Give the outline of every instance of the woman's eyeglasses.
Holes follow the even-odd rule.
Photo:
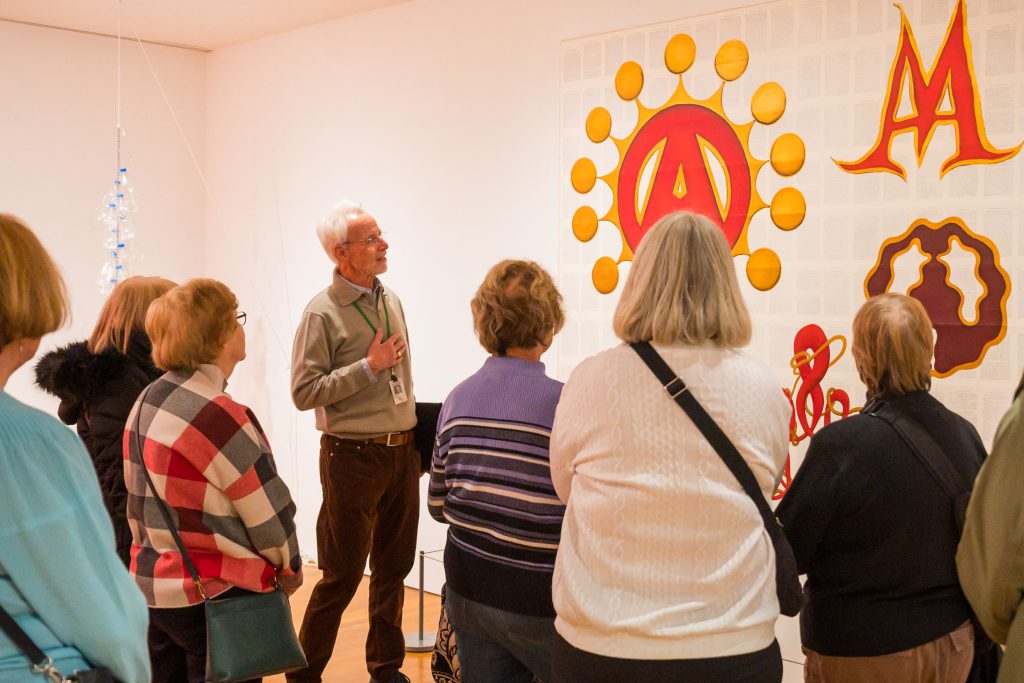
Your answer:
[[[246,312],[238,312],[235,317],[239,324],[243,326],[245,325],[247,318]]]

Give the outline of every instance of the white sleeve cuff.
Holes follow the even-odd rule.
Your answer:
[[[366,358],[363,358],[361,362],[364,371],[372,384],[377,382],[377,377],[372,371],[368,362]]]

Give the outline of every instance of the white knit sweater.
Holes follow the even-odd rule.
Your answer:
[[[575,647],[594,654],[631,659],[685,659],[725,656],[759,651],[771,645],[779,609],[775,589],[774,551],[754,504],[699,431],[630,347],[621,345],[583,361],[569,377],[557,409],[550,446],[552,477],[557,493],[567,505],[553,580],[557,632]],[[770,496],[787,457],[789,408],[778,381],[766,366],[742,352],[707,346],[655,347],[735,445],[753,471],[766,497]]]

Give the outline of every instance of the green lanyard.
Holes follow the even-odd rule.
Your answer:
[[[357,300],[352,303],[376,336],[377,330],[366,314],[359,305]],[[390,319],[385,298],[383,294],[381,294],[384,310],[386,322],[386,330],[387,334],[385,339],[390,339],[391,335]],[[391,370],[391,381],[396,382],[397,378],[393,367]]]
[[[359,305],[358,301],[354,301],[353,304],[375,335],[377,333],[377,329],[370,320],[366,314]],[[381,294],[386,322],[386,335],[385,339],[389,339],[391,336],[390,320],[385,298],[383,294]]]

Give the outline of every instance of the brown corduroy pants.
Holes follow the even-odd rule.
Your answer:
[[[308,668],[287,675],[288,681],[318,682],[333,652],[342,615],[362,580],[368,556],[370,561],[369,632],[366,644],[367,669],[373,679],[383,680],[400,669],[404,660],[405,646],[402,624],[404,580],[414,564],[419,508],[419,457],[412,443],[395,447],[373,444],[359,444],[325,435],[321,438],[320,467],[323,501],[317,523],[318,564],[324,575],[314,589],[304,617],[299,637],[308,661]]]

